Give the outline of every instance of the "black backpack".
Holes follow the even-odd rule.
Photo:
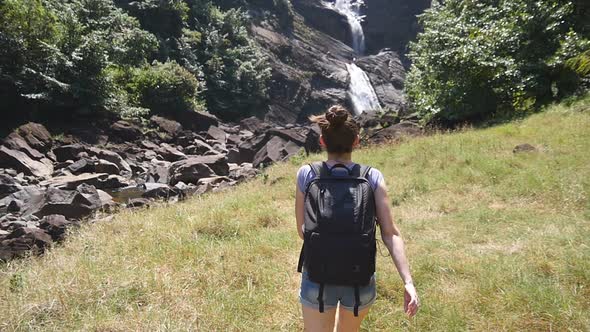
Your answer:
[[[310,164],[316,176],[306,187],[304,203],[304,241],[297,270],[301,272],[304,264],[310,280],[320,284],[318,299],[320,313],[324,311],[323,294],[324,284],[349,285],[354,288],[355,298],[354,315],[358,317],[359,297],[359,286],[368,285],[375,270],[376,246],[375,236],[376,232],[376,210],[373,190],[367,178],[370,167],[357,164],[350,170],[344,165],[338,163],[331,168],[324,161]]]

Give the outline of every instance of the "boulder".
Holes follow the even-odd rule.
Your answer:
[[[30,215],[42,205],[45,193],[45,189],[37,186],[23,186],[20,190],[0,199],[0,214],[8,212],[20,213],[22,215]]]
[[[240,129],[249,131],[255,133],[260,133],[269,128],[271,126],[262,120],[254,116],[240,120]]]
[[[168,119],[155,115],[150,118],[151,122],[160,130],[168,135],[173,138],[179,136],[183,129],[182,125],[176,121]]]
[[[167,184],[169,181],[169,173],[170,163],[166,162],[159,161],[153,160],[151,166],[150,164],[149,170],[147,176],[147,183],[158,183]]]
[[[187,157],[184,153],[181,152],[177,149],[170,145],[166,143],[162,143],[159,148],[155,151],[162,156],[164,160],[172,162],[184,159],[188,158]]]
[[[111,125],[110,128],[112,135],[124,141],[134,141],[140,138],[142,135],[141,129],[138,126],[131,123],[123,120],[119,120]]]
[[[73,190],[81,184],[86,184],[91,185],[99,189],[111,189],[124,187],[130,185],[123,177],[116,175],[111,175],[104,173],[84,173],[77,175],[68,175],[55,177],[41,182],[41,186],[53,187],[63,189],[68,189]]]
[[[74,190],[66,190],[50,187],[46,190],[41,206],[32,213],[39,218],[54,214],[62,215],[67,218],[77,220],[88,216],[93,212],[103,206],[99,195],[96,189],[92,186],[82,184]]]
[[[267,135],[260,135],[258,136],[254,136],[246,140],[238,146],[240,153],[240,162],[252,162],[256,154],[268,141]]]
[[[318,125],[313,125],[311,126],[310,126],[305,139],[304,148],[307,154],[313,153],[317,153],[322,151],[322,148],[320,144],[320,139],[321,131]]]
[[[187,159],[173,163],[170,168],[170,184],[174,185],[180,181],[187,183],[196,183],[200,178],[211,177],[217,175],[229,175],[229,169],[226,157],[221,155],[212,155],[208,156],[191,157]]]
[[[244,181],[248,179],[253,178],[259,174],[259,173],[258,169],[254,168],[252,164],[250,163],[243,163],[240,165],[233,164],[236,166],[230,168],[230,170],[229,177],[239,182]]]
[[[181,191],[174,187],[170,187],[169,185],[156,183],[147,183],[142,185],[144,189],[144,193],[143,193],[142,197],[146,198],[161,199],[167,199],[181,195]]]
[[[30,122],[16,129],[16,133],[24,139],[32,148],[44,153],[48,152],[51,148],[53,144],[53,140],[50,134],[46,128],[42,125],[37,123]]]
[[[14,177],[4,174],[0,174],[0,199],[1,199],[7,196],[20,190],[21,186],[14,178]]]
[[[223,130],[216,126],[210,126],[207,132],[207,137],[208,137],[222,144],[226,144],[227,135]]]
[[[68,221],[63,215],[49,215],[42,218],[39,225],[40,229],[44,230],[50,236],[53,241],[60,241],[64,239],[66,232],[67,228],[76,223],[72,221]]]
[[[41,229],[33,227],[23,227],[15,230],[0,242],[0,259],[5,261],[19,257],[23,257],[29,252],[37,254],[43,253],[45,249],[52,244],[51,236]]]
[[[33,148],[19,135],[15,131],[7,136],[4,140],[3,145],[10,149],[20,151],[25,153],[29,157],[34,160],[40,160],[46,157],[45,155]]]
[[[58,147],[53,150],[58,162],[64,162],[68,160],[76,160],[82,157],[95,157],[98,159],[107,161],[116,165],[119,169],[121,174],[131,175],[132,171],[130,165],[118,153],[104,149],[90,146],[86,146],[78,143],[66,145]]]
[[[194,139],[193,145],[187,146],[184,150],[185,153],[189,155],[205,155],[218,154],[218,152],[210,145],[206,142],[198,139]]]
[[[297,153],[298,153],[301,148],[300,146],[291,141],[288,141],[278,136],[274,136],[267,142],[265,146],[258,151],[255,156],[253,162],[253,166],[257,168],[261,166],[267,166],[274,163],[284,160]]]
[[[149,199],[145,198],[134,198],[130,200],[129,200],[127,204],[125,205],[129,208],[143,208],[148,207],[151,205],[151,201]]]
[[[7,168],[13,168],[19,172],[22,172],[26,175],[30,175],[38,177],[45,177],[50,176],[53,172],[53,167],[51,162],[47,159],[40,161],[31,159],[26,153],[16,150],[9,149],[5,146],[0,146],[0,167]]]
[[[219,126],[219,119],[213,115],[208,113],[191,111],[186,111],[175,114],[175,118],[186,128],[195,131],[207,130],[211,126]]]

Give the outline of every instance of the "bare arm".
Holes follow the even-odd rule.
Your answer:
[[[389,200],[385,183],[382,181],[375,191],[376,209],[378,222],[380,226],[382,240],[389,252],[405,286],[405,296],[404,307],[407,314],[412,316],[416,313],[418,306],[418,297],[413,282],[407,258],[405,252],[405,246],[399,230],[397,226],[394,222],[389,204]]]
[[[299,237],[303,240],[304,236],[303,234],[304,214],[304,193],[302,193],[297,187],[296,190],[295,211],[297,229]]]

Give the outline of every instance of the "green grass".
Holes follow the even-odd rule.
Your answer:
[[[423,306],[415,319],[407,319],[402,312],[402,285],[389,257],[378,257],[378,299],[362,327],[367,331],[500,331],[589,331],[590,323],[590,97],[569,106],[558,105],[524,120],[491,128],[433,135],[398,144],[363,149],[355,153],[355,160],[381,168],[388,182],[395,216],[406,239],[408,254]],[[0,266],[0,330],[83,330],[106,331],[155,330],[247,331],[287,331],[303,329],[297,295],[299,276],[295,271],[300,244],[296,234],[293,209],[295,172],[300,165],[321,157],[297,158],[266,170],[266,176],[227,191],[194,198],[182,203],[117,214],[113,221],[83,226],[72,234],[65,243],[43,256],[16,261]],[[514,145],[529,142],[540,149],[534,153],[512,154]]]

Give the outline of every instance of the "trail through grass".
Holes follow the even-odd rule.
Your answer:
[[[590,102],[588,98],[569,107],[559,105],[524,120],[487,129],[435,135],[399,144],[362,149],[354,154],[355,160],[380,168],[388,182],[394,213],[406,240],[409,259],[423,305],[415,319],[407,319],[402,312],[402,285],[389,257],[378,257],[378,299],[362,327],[367,331],[499,331],[590,331]],[[64,243],[44,256],[0,265],[0,331],[55,330],[124,331],[170,330],[229,331],[294,331],[302,329],[297,293],[300,276],[295,272],[300,243],[296,234],[293,209],[295,173],[299,165],[321,158],[317,155],[270,167],[265,176],[228,191],[193,198],[183,203],[120,213],[112,221],[83,226]],[[527,142],[539,148],[535,153],[512,154],[513,146]]]

